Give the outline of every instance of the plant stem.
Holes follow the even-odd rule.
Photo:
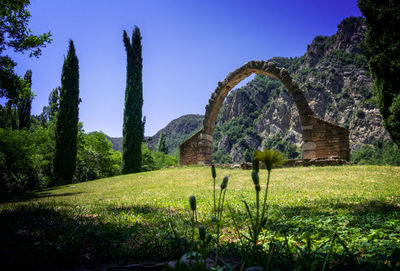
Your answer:
[[[216,254],[214,266],[217,266],[218,259],[219,247],[219,233],[220,223],[219,214],[221,211],[221,198],[223,190],[221,189],[219,197],[218,206],[218,208],[216,212],[217,226],[217,238],[216,243],[217,241]]]
[[[189,265],[191,265],[192,258],[194,247],[194,230],[195,226],[194,223],[195,225],[194,219],[195,221],[195,211],[192,211],[192,233],[191,248],[189,261]]]
[[[216,197],[215,182],[215,178],[213,178],[213,190],[214,204],[214,208],[213,210],[214,214],[215,219],[217,216],[216,211],[217,213],[216,206]]]
[[[266,205],[268,194],[270,178],[270,174],[271,170],[268,170],[267,182],[265,194],[263,205],[263,207],[261,217],[261,222],[264,221],[265,217],[264,218],[266,210]]]
[[[258,241],[259,227],[261,223],[259,221],[259,211],[260,207],[259,200],[259,191],[256,191],[256,219],[255,226],[253,230],[254,231],[253,240],[253,253],[250,264],[252,265],[254,261],[256,252],[257,241]]]

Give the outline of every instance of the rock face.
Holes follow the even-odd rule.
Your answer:
[[[307,101],[317,117],[337,125],[348,128],[350,132],[350,145],[352,150],[363,144],[369,144],[376,140],[389,141],[390,137],[383,127],[381,117],[377,108],[374,104],[371,80],[368,76],[368,67],[359,45],[364,36],[365,24],[362,18],[351,17],[344,20],[339,24],[337,33],[330,37],[317,36],[308,47],[307,52],[301,58],[274,58],[269,61],[287,69],[289,73],[303,91]],[[304,144],[299,113],[289,92],[279,81],[264,75],[257,75],[246,86],[232,91],[225,100],[218,116],[213,137],[213,158],[215,162],[241,162],[249,159],[248,153],[261,148],[274,137],[278,136],[284,141],[300,146]]]

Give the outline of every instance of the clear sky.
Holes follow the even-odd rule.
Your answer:
[[[38,59],[30,58],[26,55],[9,54],[18,64],[15,71],[22,76],[28,68],[33,71],[33,82],[32,89],[36,95],[32,107],[32,114],[40,114],[44,105],[48,104],[48,95],[53,88],[59,86],[63,61],[67,53],[69,39],[73,39],[79,60],[80,72],[80,96],[82,101],[79,107],[79,117],[86,132],[101,130],[109,136],[122,136],[123,114],[126,72],[126,55],[122,40],[123,29],[131,36],[135,24],[141,29],[143,52],[143,91],[144,99],[143,114],[146,118],[145,136],[151,136],[174,119],[186,114],[204,114],[206,105],[218,82],[224,79],[227,74],[250,60],[265,60],[275,56],[292,57],[304,55],[308,45],[316,35],[332,35],[336,32],[338,24],[347,16],[361,16],[354,0],[208,0],[32,0],[29,9],[32,16],[29,26],[36,35],[50,30],[53,35],[53,42],[43,49],[43,55]]]

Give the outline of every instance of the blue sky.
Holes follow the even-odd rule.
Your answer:
[[[218,82],[224,79],[227,74],[250,60],[265,60],[275,56],[292,57],[304,55],[308,45],[316,35],[332,35],[336,32],[338,24],[347,16],[361,16],[354,0],[309,0],[282,0],[278,1],[262,0],[118,0],[112,1],[98,0],[32,0],[29,9],[32,16],[29,26],[36,35],[50,30],[53,35],[53,42],[43,49],[43,55],[38,59],[30,58],[26,55],[9,54],[18,64],[15,71],[22,76],[28,68],[33,71],[33,82],[32,89],[36,95],[32,108],[32,114],[40,114],[51,90],[60,85],[61,70],[69,39],[73,39],[79,60],[80,68],[80,96],[82,100],[79,113],[85,132],[102,131],[111,136],[122,136],[123,113],[126,71],[126,55],[122,40],[122,32],[126,29],[130,37],[135,24],[141,28],[143,52],[143,91],[144,99],[143,114],[147,119],[145,130],[145,136],[151,136],[174,119],[186,114],[204,114],[205,107]]]

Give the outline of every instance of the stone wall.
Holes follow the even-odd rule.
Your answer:
[[[205,117],[203,123],[203,129],[187,140],[180,145],[180,165],[201,164],[212,164],[212,140],[213,132],[218,114],[223,102],[231,89],[235,87],[239,82],[253,73],[266,75],[274,78],[282,82],[292,97],[298,109],[302,126],[302,133],[304,145],[304,158],[324,158],[335,157],[346,160],[350,160],[349,137],[349,131],[345,128],[333,124],[320,119],[316,118],[305,97],[303,92],[289,74],[286,69],[277,67],[272,62],[260,61],[250,61],[238,69],[230,73],[222,82],[218,82],[218,86],[212,95],[206,108]]]
[[[212,135],[205,133],[203,129],[202,129],[183,143],[180,146],[180,165],[203,164],[210,164],[212,160]]]

